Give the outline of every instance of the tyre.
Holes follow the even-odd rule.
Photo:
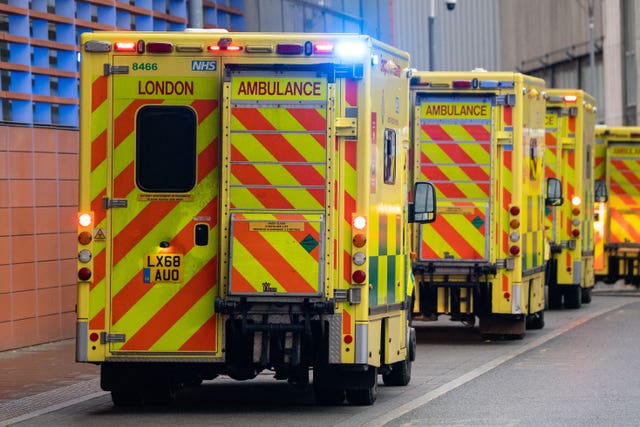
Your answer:
[[[582,290],[581,301],[583,304],[587,304],[591,302],[592,298],[592,288],[583,288]]]
[[[579,309],[581,306],[581,300],[582,288],[578,285],[573,286],[569,286],[565,289],[564,294],[564,304],[566,308],[571,309]]]
[[[356,406],[369,406],[373,404],[376,400],[377,396],[377,383],[372,386],[362,389],[346,389],[346,397],[349,404]]]
[[[368,370],[357,374],[357,378],[354,378],[353,384],[357,384],[357,386],[353,388],[346,388],[346,397],[348,404],[356,406],[369,406],[373,404],[377,398],[378,386],[377,382],[378,372],[378,367],[369,366]]]
[[[391,365],[391,371],[387,373],[382,375],[383,383],[387,386],[405,386],[409,384],[411,377],[411,368],[412,364],[411,360],[408,359],[403,361],[395,363]]]
[[[535,329],[540,329],[544,328],[544,311],[539,311],[541,312],[534,313],[528,316],[527,315],[526,324],[526,329],[537,330]]]

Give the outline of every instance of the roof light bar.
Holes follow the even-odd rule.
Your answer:
[[[499,87],[499,82],[497,81],[488,80],[484,81],[479,81],[479,87],[482,89],[495,89]]]
[[[338,42],[335,47],[335,53],[339,56],[345,58],[356,58],[358,59],[363,57],[367,50],[367,46],[363,42],[359,41],[344,41],[342,42]]]
[[[137,50],[137,43],[132,41],[118,41],[114,43],[114,51],[117,52],[136,52]]]
[[[334,49],[334,45],[330,43],[316,43],[314,46],[314,53],[317,54],[329,54],[333,53]]]
[[[276,47],[276,52],[277,54],[286,55],[299,55],[303,53],[303,46],[299,44],[278,44]]]
[[[146,48],[147,52],[152,53],[169,53],[173,52],[173,44],[168,42],[148,42]]]
[[[452,87],[455,88],[461,89],[464,88],[471,88],[472,86],[472,82],[469,80],[456,80],[452,82]]]

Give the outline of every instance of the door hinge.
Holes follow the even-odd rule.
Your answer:
[[[501,95],[497,96],[495,101],[496,105],[505,105],[510,106],[512,107],[516,105],[516,95],[514,94],[507,94],[505,95]]]
[[[336,133],[337,136],[350,136],[357,137],[357,119],[350,117],[337,117],[335,121]]]
[[[114,74],[128,74],[129,72],[129,66],[119,66],[107,64],[105,62],[104,67],[104,75],[107,76]]]
[[[128,206],[128,200],[126,199],[111,199],[107,197],[103,197],[102,202],[103,209],[106,210],[112,208],[127,208]]]
[[[103,344],[111,342],[125,342],[126,340],[126,334],[122,333],[116,333],[110,334],[106,332],[101,332],[100,335],[100,340],[101,344]]]

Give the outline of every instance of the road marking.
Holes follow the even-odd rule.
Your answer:
[[[598,311],[579,318],[571,322],[549,334],[538,338],[511,352],[496,358],[478,367],[419,397],[393,409],[377,416],[372,420],[360,426],[364,427],[376,427],[383,426],[392,421],[414,410],[484,374],[504,363],[551,340],[568,331],[594,318],[609,312],[617,310],[626,305],[637,303],[637,301],[625,301],[613,306],[606,307]],[[352,420],[346,420],[343,422],[335,425],[334,427],[344,427],[354,425]]]
[[[360,424],[363,413],[359,413],[341,423],[333,425],[337,427],[343,427],[357,425],[365,427],[377,427],[382,426],[396,419],[469,382],[483,374],[514,358],[543,344],[594,318],[619,309],[627,305],[637,303],[637,301],[623,301],[613,306],[607,307],[590,314],[583,316],[544,336],[538,338],[511,352],[496,358],[421,396],[391,410],[384,409],[384,413],[375,415],[371,413],[373,419],[364,424]],[[57,401],[82,394],[82,396],[51,405],[42,407],[9,419],[0,419],[0,426],[2,427],[21,422],[83,402],[107,395],[106,391],[99,391],[99,380],[95,379],[52,390],[6,403],[0,404],[0,414],[18,413],[27,408],[38,407],[39,403]],[[359,420],[355,424],[354,420]]]

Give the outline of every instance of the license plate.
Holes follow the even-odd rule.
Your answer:
[[[144,256],[143,269],[144,283],[156,283],[160,282],[177,283],[181,283],[183,280],[183,254],[148,254]]]

